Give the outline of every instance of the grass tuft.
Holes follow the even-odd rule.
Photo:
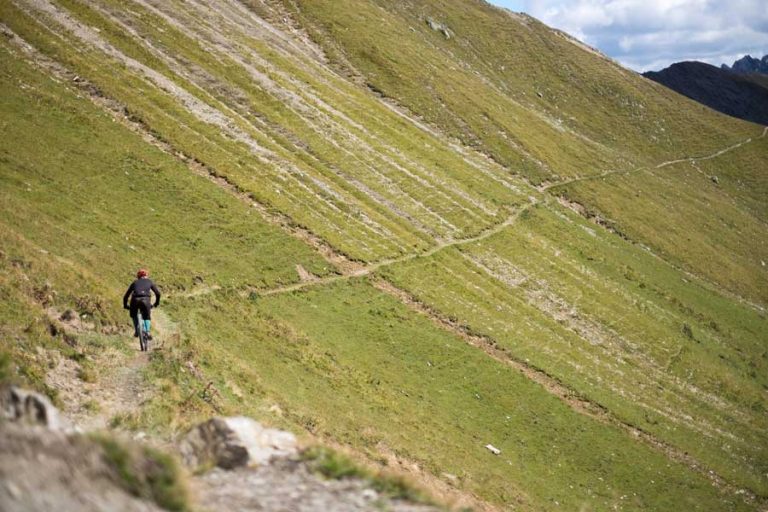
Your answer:
[[[434,505],[434,500],[425,492],[404,476],[370,469],[359,464],[347,456],[336,450],[322,446],[313,446],[302,452],[303,459],[309,462],[311,469],[329,479],[339,480],[348,479],[360,479],[368,482],[371,487],[382,495],[392,499],[406,500],[415,503],[429,504]]]
[[[113,471],[117,483],[132,495],[152,501],[164,509],[174,512],[185,512],[191,510],[185,476],[176,460],[170,456],[153,448],[147,447],[139,447],[123,443],[108,435],[94,435],[93,439],[101,445],[104,451],[104,459]]]

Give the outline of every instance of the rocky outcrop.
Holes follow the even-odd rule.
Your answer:
[[[435,506],[411,502],[374,490],[371,481],[363,478],[326,479],[303,457],[298,455],[296,437],[289,432],[266,428],[248,417],[217,417],[193,427],[180,441],[179,450],[188,466],[195,470],[210,469],[187,481],[181,477],[171,459],[142,443],[117,439],[107,434],[92,436],[68,432],[60,426],[67,422],[44,395],[10,386],[0,393],[2,419],[0,423],[0,509],[4,512],[45,512],[63,510],[94,512],[117,510],[127,512],[159,512],[163,509],[189,509],[185,482],[192,486],[201,510],[239,510],[244,512],[269,510],[361,512],[388,510],[395,512],[435,512],[442,509]],[[171,487],[168,479],[172,476],[178,481]],[[169,489],[175,493],[172,501]]]
[[[179,451],[185,464],[192,469],[207,468],[217,466],[224,469],[233,469],[239,467],[265,465],[274,459],[289,457],[297,453],[297,442],[295,436],[289,432],[266,428],[251,418],[243,417],[218,417],[207,421],[191,429],[179,442]]]
[[[661,71],[644,73],[645,77],[662,84],[677,92],[720,112],[742,119],[762,124],[768,124],[768,80],[763,75],[743,75],[724,70],[701,62],[680,62]]]
[[[54,430],[62,429],[62,423],[58,411],[47,397],[39,393],[11,386],[0,391],[0,409],[3,419],[27,425],[39,425]]]
[[[360,479],[350,478],[337,480],[324,478],[314,473],[306,462],[289,459],[279,459],[270,464],[251,469],[243,468],[232,471],[225,471],[217,468],[193,479],[200,494],[202,509],[207,510],[226,510],[246,512],[289,510],[295,512],[331,511],[336,512],[375,512],[384,510],[391,512],[438,512],[444,508],[390,498],[371,488],[370,483]]]
[[[48,398],[38,393],[15,387],[7,387],[0,392],[0,509],[4,512],[41,512],[60,511],[99,512],[109,510],[129,512],[158,512],[162,509],[126,483],[126,467],[119,467],[116,459],[109,457],[104,444],[97,439],[67,431],[64,420]],[[141,468],[158,466],[154,460],[139,460]],[[115,441],[112,446],[120,446]]]
[[[390,496],[374,489],[370,480],[363,478],[326,479],[298,452],[296,438],[291,432],[266,428],[251,418],[243,417],[217,417],[200,424],[190,430],[179,442],[179,450],[186,465],[197,474],[192,481],[203,510],[238,510],[244,512],[270,510],[289,510],[299,512],[330,510],[341,512],[374,512],[380,510],[396,512],[436,512],[440,508]]]
[[[150,502],[131,495],[119,484],[119,477],[104,455],[103,447],[84,435],[68,435],[63,432],[11,422],[5,422],[0,425],[0,510],[7,512],[44,512],[61,511],[100,512],[110,510],[129,512],[160,512],[160,507]]]

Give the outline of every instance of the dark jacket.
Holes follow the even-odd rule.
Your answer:
[[[129,298],[132,300],[143,300],[149,302],[151,298],[151,292],[154,292],[155,296],[155,302],[153,307],[159,306],[161,294],[159,290],[151,279],[145,277],[143,278],[138,278],[130,285],[125,294],[123,300],[124,307],[128,307]]]

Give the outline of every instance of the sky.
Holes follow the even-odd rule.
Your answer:
[[[606,54],[625,66],[640,72],[661,69],[675,62],[687,60],[697,60],[719,66],[722,62],[731,65],[735,60],[747,54],[759,58],[768,53],[768,0],[487,0],[491,3],[519,12],[525,12],[547,24],[565,31]]]

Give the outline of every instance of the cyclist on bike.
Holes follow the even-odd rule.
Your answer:
[[[138,337],[139,333],[138,316],[140,310],[144,323],[144,329],[147,334],[148,339],[151,340],[150,330],[151,326],[151,307],[159,307],[161,294],[156,285],[149,279],[147,270],[141,268],[137,273],[137,279],[130,285],[125,294],[123,300],[124,309],[129,309],[135,330],[134,337]],[[155,293],[155,301],[153,305],[151,303],[151,292]]]

